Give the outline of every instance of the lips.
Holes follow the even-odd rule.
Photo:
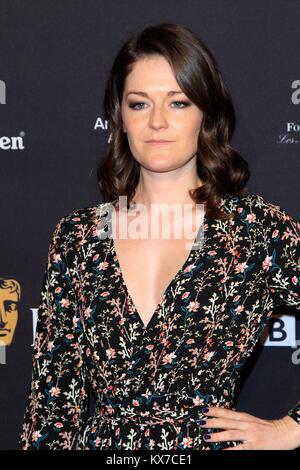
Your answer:
[[[173,141],[167,140],[149,140],[145,142],[149,143],[170,143]]]

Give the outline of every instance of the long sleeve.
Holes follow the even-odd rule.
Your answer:
[[[19,450],[41,450],[74,449],[78,436],[81,431],[88,414],[88,396],[86,379],[78,339],[79,330],[76,317],[78,307],[67,264],[62,248],[63,217],[57,224],[52,234],[42,288],[38,313],[35,338],[32,357],[32,375],[18,447]]]
[[[269,247],[269,256],[264,261],[263,267],[268,270],[270,275],[269,282],[269,287],[272,298],[274,302],[274,307],[284,304],[296,308],[298,314],[300,311],[300,223],[294,219],[291,215],[278,206],[271,205],[271,235]],[[287,413],[300,425],[300,399],[298,404]]]

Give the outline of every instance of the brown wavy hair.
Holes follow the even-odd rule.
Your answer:
[[[97,168],[98,185],[106,200],[113,201],[120,196],[127,196],[127,209],[135,194],[135,189],[139,180],[140,166],[131,153],[123,126],[121,115],[121,104],[126,77],[132,70],[134,65],[139,59],[153,55],[161,55],[169,62],[179,86],[191,101],[199,107],[203,115],[197,146],[197,173],[204,185],[189,190],[190,196],[195,203],[205,204],[207,216],[219,219],[228,219],[229,215],[224,213],[218,205],[223,195],[243,195],[246,191],[245,186],[250,176],[247,161],[229,144],[235,124],[235,114],[230,93],[222,77],[216,61],[201,39],[193,32],[177,24],[164,23],[156,25],[151,25],[129,38],[119,50],[111,68],[105,89],[104,100],[104,112],[111,134],[106,155]]]

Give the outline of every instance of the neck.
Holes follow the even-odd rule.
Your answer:
[[[197,175],[183,174],[170,179],[170,173],[163,173],[141,172],[140,177],[132,202],[136,204],[141,204],[149,210],[153,204],[165,204],[169,205],[176,204],[182,205],[186,204],[190,204],[194,207],[195,203],[189,194],[189,190],[194,189],[203,185],[203,183]]]

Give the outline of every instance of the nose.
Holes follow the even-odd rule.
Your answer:
[[[0,328],[5,328],[5,327],[7,323],[7,320],[5,323],[4,318],[4,313],[2,308],[0,308]]]
[[[163,106],[154,105],[149,117],[149,127],[151,127],[157,129],[168,126],[168,124],[163,107]]]

